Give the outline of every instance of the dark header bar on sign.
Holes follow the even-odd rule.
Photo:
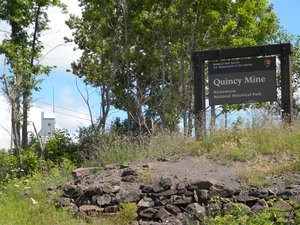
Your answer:
[[[292,46],[289,42],[285,44],[267,45],[264,46],[246,47],[230,49],[215,50],[203,51],[196,51],[192,53],[194,57],[198,57],[202,60],[210,60],[235,58],[250,57],[259,56],[276,55],[280,53],[283,54],[287,54],[292,53]]]

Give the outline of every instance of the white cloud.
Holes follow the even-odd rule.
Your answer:
[[[10,111],[7,103],[5,99],[1,94],[0,97],[0,106],[1,104],[0,111],[0,149],[10,147],[10,131],[11,133],[10,124]]]
[[[75,60],[81,55],[81,51],[73,51],[73,48],[77,45],[70,43],[65,43],[64,37],[72,37],[72,32],[64,22],[69,18],[69,14],[72,14],[80,16],[81,14],[81,9],[78,4],[78,0],[62,0],[62,3],[66,4],[68,8],[68,13],[63,14],[62,10],[56,7],[54,8],[49,8],[47,12],[48,14],[50,30],[44,33],[41,40],[45,48],[43,52],[44,57],[41,61],[41,64],[45,65],[56,66],[65,70],[66,69],[70,68],[71,62]],[[10,31],[10,27],[3,20],[0,24],[0,43],[5,38],[6,38]],[[4,56],[0,55],[0,63],[2,64]]]
[[[41,128],[41,113],[45,111],[45,117],[54,117],[56,122],[56,128],[59,129],[65,128],[72,133],[76,132],[80,126],[89,126],[90,124],[87,108],[83,105],[78,98],[76,102],[76,98],[72,97],[73,94],[68,87],[62,90],[64,97],[60,99],[60,103],[59,104],[65,106],[62,108],[55,108],[55,113],[53,113],[53,107],[50,105],[42,105],[37,102],[33,102],[32,106],[29,113],[29,124],[28,128],[29,132],[34,132],[33,122],[37,130],[38,133]],[[0,94],[0,149],[5,148],[10,148],[10,143],[11,119],[10,112],[8,104],[6,100],[2,94]]]
[[[48,16],[50,21],[50,25],[51,29],[42,37],[42,41],[45,47],[44,54],[43,54],[45,58],[40,62],[47,65],[56,66],[60,68],[66,69],[70,68],[71,62],[75,60],[80,56],[81,52],[79,51],[73,51],[73,49],[77,45],[69,43],[65,43],[64,37],[71,37],[72,33],[68,27],[64,22],[69,18],[69,14],[72,14],[80,16],[81,14],[81,10],[78,4],[78,1],[70,0],[63,0],[62,2],[68,6],[68,13],[64,14],[62,12],[59,8],[52,8],[48,10]]]

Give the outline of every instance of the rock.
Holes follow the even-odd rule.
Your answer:
[[[153,187],[148,185],[145,185],[141,186],[141,188],[143,193],[148,193],[153,192]]]
[[[165,218],[162,220],[162,224],[175,225],[183,225],[183,224],[180,220],[175,217],[167,217],[169,218]]]
[[[100,169],[96,167],[91,167],[89,168],[79,168],[72,171],[71,174],[74,178],[75,179],[81,178],[89,175],[94,174]]]
[[[83,194],[83,190],[82,190],[81,186],[75,185],[65,185],[64,189],[63,187],[63,193],[64,191],[63,195],[66,197],[74,198],[78,197]]]
[[[192,217],[196,219],[203,220],[203,219],[205,215],[205,211],[206,211],[205,207],[201,206],[197,203],[193,203],[189,204],[185,209],[187,213],[188,212]]]
[[[138,225],[162,225],[162,223],[158,222],[151,221],[147,221],[139,220],[138,223]]]
[[[177,183],[177,185],[176,189],[178,190],[182,190],[186,188],[187,186],[188,185],[184,182],[181,182]]]
[[[79,196],[78,198],[76,198],[75,202],[77,206],[86,205],[90,205],[92,203],[92,199],[91,197],[87,197],[83,195]]]
[[[104,208],[104,212],[107,213],[116,213],[119,209],[120,208],[116,205],[112,205],[114,206],[107,206]]]
[[[266,197],[269,194],[269,190],[266,188],[261,187],[257,188],[252,188],[250,189],[248,194],[251,196],[262,198]]]
[[[79,207],[79,212],[81,212],[87,214],[88,216],[95,217],[97,216],[104,211],[104,209],[99,207],[95,205],[83,205]]]
[[[171,215],[164,207],[160,207],[154,218],[156,220],[160,220],[160,221],[171,216]]]
[[[173,214],[177,215],[177,214],[181,212],[181,210],[176,205],[168,204],[167,203],[166,208],[167,210]]]
[[[170,189],[173,183],[171,178],[169,177],[160,177],[162,178],[158,181],[154,183],[153,187],[153,191],[156,193]]]
[[[112,199],[110,195],[108,194],[103,194],[105,195],[98,196],[96,199],[96,201],[97,205],[102,206],[109,205],[111,203]]]
[[[87,197],[91,197],[95,195],[99,195],[103,194],[103,190],[102,187],[98,186],[90,186],[84,191],[84,195]]]
[[[293,184],[295,185],[290,185],[285,188],[288,189],[292,189],[296,191],[300,191],[300,185]]]
[[[249,197],[248,193],[242,192],[243,193],[239,193],[241,194],[237,196],[233,196],[234,201],[245,204],[251,208],[251,207],[257,203],[259,199],[258,197],[250,196]]]
[[[172,197],[171,195],[170,202],[171,204],[178,205],[186,205],[192,203],[192,197],[188,197],[183,195],[184,196],[173,195]]]
[[[121,169],[125,169],[130,167],[130,165],[126,164],[120,164],[119,167]]]
[[[95,173],[92,168],[83,168],[75,170],[74,175],[75,180],[66,185],[55,189],[63,192],[60,198],[57,199],[60,205],[71,211],[75,215],[83,218],[90,219],[90,217],[102,215],[114,215],[118,212],[120,203],[127,202],[135,202],[138,206],[139,224],[150,225],[181,225],[186,221],[193,219],[195,224],[201,224],[206,211],[210,214],[214,215],[217,213],[230,215],[240,209],[244,212],[249,212],[256,213],[269,208],[266,201],[271,198],[279,198],[288,199],[300,203],[300,187],[299,182],[293,185],[286,186],[282,181],[279,185],[273,185],[267,188],[261,187],[245,188],[241,189],[218,183],[210,179],[204,179],[192,180],[188,182],[185,180],[180,180],[176,177],[162,177],[152,185],[144,184],[136,178],[138,169],[145,169],[142,165],[135,167],[115,165],[110,165],[104,170],[99,173]],[[284,200],[277,200],[272,207],[285,212],[291,211],[294,207]],[[214,201],[213,195],[223,198]]]
[[[234,195],[238,195],[240,193],[240,189],[223,185],[224,184],[217,184],[215,185],[210,187],[209,191],[209,195],[212,196],[218,196],[226,198],[231,197]]]
[[[122,177],[121,181],[126,182],[133,183],[137,181],[137,177],[133,175],[128,175],[124,177]]]
[[[224,203],[223,210],[224,214],[227,215],[232,215],[237,209],[237,208],[242,211],[245,212],[251,212],[250,208],[246,205],[241,203],[236,203],[230,202],[225,204]]]
[[[107,170],[113,170],[120,169],[120,165],[116,164],[110,164],[106,165],[104,169]]]
[[[271,207],[274,208],[279,209],[279,210],[284,212],[289,211],[291,211],[293,208],[290,204],[283,200],[279,200]]]
[[[125,177],[130,175],[133,176],[137,176],[137,174],[136,170],[135,170],[131,168],[128,168],[122,172],[121,177]]]
[[[146,208],[154,207],[154,205],[155,205],[153,200],[150,198],[145,197],[139,201],[138,206],[141,207],[148,207]]]
[[[278,197],[284,199],[284,200],[288,200],[291,196],[294,196],[298,194],[296,190],[294,189],[283,189],[285,190],[281,191],[278,193],[277,194]]]
[[[110,194],[115,192],[116,191],[112,185],[108,183],[105,183],[101,185],[101,187],[104,193]]]
[[[192,180],[190,183],[189,188],[194,189],[200,189],[209,190],[212,186],[216,184],[216,181],[212,179],[203,180],[195,179],[197,180]]]
[[[139,216],[149,219],[154,219],[154,217],[158,211],[157,209],[151,208],[148,208],[144,209],[139,212]]]
[[[197,199],[196,201],[199,203],[205,203],[210,199],[209,192],[208,190],[198,190],[196,191]]]
[[[140,190],[132,188],[133,189],[127,190],[129,189],[120,189],[118,193],[117,191],[116,198],[120,203],[123,202],[138,202],[140,200],[140,196],[141,194]]]
[[[297,203],[298,204],[300,204],[300,194],[296,194],[298,195],[292,196],[291,195],[290,200]]]
[[[194,191],[190,191],[185,188],[185,189],[178,190],[177,194],[180,195],[190,196],[194,196],[195,189]]]
[[[66,207],[71,205],[71,199],[67,197],[59,197],[57,200],[60,204],[62,207]]]
[[[171,196],[177,194],[178,191],[175,189],[170,189],[168,190],[157,193],[159,194],[156,195],[161,196]]]
[[[260,199],[255,205],[251,207],[251,211],[255,213],[268,209],[269,207],[267,203],[264,199]]]

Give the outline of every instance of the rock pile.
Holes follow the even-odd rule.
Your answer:
[[[182,224],[185,219],[193,219],[201,221],[214,204],[214,196],[230,199],[222,206],[229,213],[235,204],[239,204],[244,208],[255,213],[265,209],[269,207],[266,201],[272,198],[280,199],[272,206],[284,210],[289,210],[293,207],[284,200],[293,200],[300,203],[300,184],[286,186],[281,189],[259,187],[261,188],[235,188],[223,185],[213,180],[180,180],[175,177],[162,177],[158,180],[150,184],[146,184],[139,180],[138,174],[148,169],[147,164],[139,167],[111,165],[98,173],[96,168],[77,169],[73,171],[74,181],[64,186],[62,195],[58,200],[61,206],[71,208],[75,215],[93,217],[115,214],[119,209],[120,203],[132,202],[138,204],[138,213],[137,224],[145,225],[166,224]]]

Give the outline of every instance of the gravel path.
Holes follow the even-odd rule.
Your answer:
[[[158,159],[160,160],[150,162],[149,165],[150,169],[152,170],[154,175],[159,176],[165,175],[168,176],[175,176],[181,179],[191,180],[198,179],[212,179],[220,183],[233,187],[237,187],[241,186],[238,180],[238,172],[243,168],[243,164],[223,165],[208,159],[202,156],[201,157],[189,156],[184,156],[176,160],[172,160]]]

